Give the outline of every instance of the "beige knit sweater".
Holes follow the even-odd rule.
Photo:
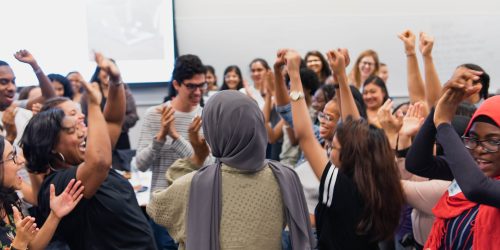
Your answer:
[[[284,209],[280,189],[271,169],[267,167],[256,173],[248,174],[223,164],[222,168],[222,209],[220,229],[220,239],[221,249],[281,249],[281,234],[285,224]],[[171,166],[166,174],[167,181],[172,182],[167,189],[153,193],[152,198],[147,208],[147,212],[157,223],[166,227],[172,237],[179,245],[179,249],[184,249],[187,235],[187,216],[190,185],[196,169],[187,159],[179,159]]]

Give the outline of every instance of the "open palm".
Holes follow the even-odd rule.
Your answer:
[[[403,119],[403,125],[400,131],[401,134],[411,137],[415,136],[418,132],[423,123],[424,119],[423,112],[424,114],[423,108],[424,110],[423,104],[419,103],[410,106],[408,110],[407,113]]]
[[[56,196],[55,193],[55,186],[51,183],[50,190],[50,208],[58,218],[62,218],[71,212],[76,206],[82,198],[83,194],[84,186],[81,186],[81,181],[76,181],[73,178],[69,183],[64,191],[60,195]]]

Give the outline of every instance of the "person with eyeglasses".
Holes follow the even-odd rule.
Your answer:
[[[451,124],[456,109],[461,102],[480,91],[481,86],[472,84],[479,79],[482,73],[459,66],[444,88],[444,93],[439,100],[435,109],[431,111],[414,141],[407,155],[406,164],[407,170],[420,176],[436,179],[449,180],[454,180],[433,209],[436,219],[424,248],[435,249],[500,249],[500,228],[498,224],[500,220],[500,154],[499,150],[500,140],[500,96],[489,98],[476,110],[462,138],[456,134]],[[440,144],[443,150],[443,156],[432,156],[435,139]]]
[[[16,190],[22,190],[23,182],[18,172],[24,166],[25,162],[24,158],[17,155],[16,147],[12,145],[2,136],[0,136],[0,153],[3,157],[0,161],[0,215],[2,219],[0,221],[0,249],[35,249],[45,249],[52,238],[61,219],[73,210],[83,197],[83,188],[81,181],[71,180],[63,191],[56,197],[54,185],[51,186],[50,195],[50,214],[43,226],[39,228],[35,222],[35,218],[31,216],[23,216],[21,212],[21,200],[18,196]]]
[[[360,89],[362,85],[368,77],[372,76],[377,75],[379,70],[380,66],[378,55],[374,50],[366,50],[361,53],[356,60],[354,66],[349,75],[349,80],[350,84],[354,85],[358,89]]]
[[[193,153],[193,149],[187,139],[189,127],[194,118],[201,115],[202,111],[200,104],[204,91],[207,87],[206,74],[205,76],[206,69],[199,57],[195,55],[188,54],[178,57],[175,63],[172,75],[172,80],[169,91],[168,101],[159,105],[153,106],[147,109],[143,119],[144,119],[140,132],[136,157],[135,159],[137,168],[142,171],[152,170],[151,192],[166,189],[168,185],[165,175],[168,169],[177,159],[190,157]],[[177,249],[177,246],[168,233],[166,229],[150,220],[152,226],[155,233],[156,242],[159,249]]]

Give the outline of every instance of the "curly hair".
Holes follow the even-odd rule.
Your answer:
[[[168,94],[165,98],[165,100],[170,100],[177,95],[177,91],[175,89],[173,85],[174,80],[180,84],[185,80],[191,78],[195,75],[200,74],[206,74],[206,68],[203,64],[201,60],[198,56],[190,54],[186,54],[178,57],[175,62],[174,67],[172,74],[172,80],[168,87]]]

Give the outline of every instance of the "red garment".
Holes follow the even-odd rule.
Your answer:
[[[474,114],[469,123],[466,130],[465,135],[467,135],[475,120],[478,116],[483,115],[488,117],[495,121],[500,127],[500,111],[499,113],[500,105],[500,96],[494,96],[485,100],[479,107]]]
[[[443,242],[443,239],[446,233],[446,220],[456,217],[465,211],[468,210],[477,205],[477,204],[466,199],[463,193],[458,194],[450,197],[447,190],[433,209],[433,212],[436,218],[427,241],[425,245],[424,249],[438,250]],[[473,238],[473,249],[500,249],[500,209],[485,205],[480,205],[478,213],[472,226]],[[493,179],[500,180],[500,176],[498,176]]]

